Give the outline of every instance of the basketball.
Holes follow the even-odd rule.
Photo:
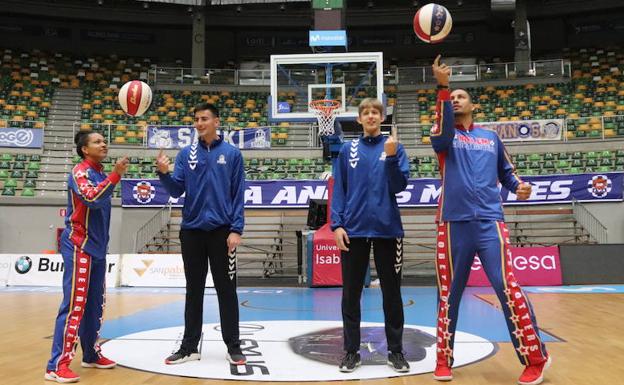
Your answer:
[[[150,106],[152,99],[152,92],[150,87],[144,82],[137,80],[128,82],[122,86],[119,92],[118,97],[121,108],[130,116],[140,116],[144,114]]]
[[[451,15],[445,7],[434,3],[430,3],[420,8],[415,15],[413,22],[414,31],[418,38],[427,43],[431,43],[433,44],[442,42],[449,34],[452,28],[452,20]]]

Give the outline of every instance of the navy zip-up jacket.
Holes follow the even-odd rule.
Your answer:
[[[502,201],[498,184],[499,182],[513,194],[522,181],[515,173],[515,168],[501,140],[496,132],[472,125],[467,129],[455,125],[449,90],[440,90],[438,94],[436,127],[432,130],[431,137],[432,146],[438,157],[442,179],[442,192],[439,199],[438,212],[438,220],[447,221],[493,220],[504,221]]]
[[[220,137],[207,146],[202,140],[197,141],[181,150],[176,157],[173,175],[158,173],[160,180],[172,197],[176,198],[185,193],[183,213],[182,229],[198,229],[209,231],[224,226],[229,226],[229,230],[242,235],[244,224],[244,201],[245,179],[244,164],[241,152],[235,147],[226,142]]]
[[[404,234],[397,202],[395,196],[406,188],[409,175],[409,163],[402,144],[398,144],[396,156],[386,156],[384,149],[384,144],[387,138],[380,134],[375,137],[360,137],[344,144],[339,154],[334,171],[334,186],[331,205],[331,226],[332,232],[342,226],[349,237],[392,238],[402,238]]]

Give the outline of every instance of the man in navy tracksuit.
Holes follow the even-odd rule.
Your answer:
[[[228,350],[226,358],[232,364],[244,364],[246,360],[240,348],[238,299],[236,292],[236,248],[239,244],[244,225],[244,186],[245,178],[243,157],[237,148],[225,142],[217,134],[219,111],[211,104],[199,104],[194,111],[197,134],[192,145],[184,148],[177,154],[173,175],[169,173],[170,159],[161,152],[156,161],[160,180],[172,197],[178,197],[186,193],[180,235],[186,282],[185,325],[184,337],[180,349],[165,360],[166,364],[176,364],[200,359],[198,348],[202,330],[204,289],[209,262],[218,298],[222,335]]]
[[[550,363],[550,358],[540,337],[531,304],[517,282],[512,270],[509,233],[505,225],[498,182],[516,195],[518,200],[528,199],[531,193],[531,186],[516,175],[512,162],[496,132],[473,125],[472,112],[475,108],[468,93],[462,88],[449,92],[450,67],[439,63],[439,55],[433,66],[433,71],[438,83],[437,120],[431,135],[432,146],[438,157],[442,178],[442,191],[439,201],[436,264],[439,294],[437,333],[437,363],[433,378],[443,381],[452,380],[453,349],[459,304],[468,279],[475,254],[479,255],[485,271],[501,303],[511,339],[520,360],[526,367],[518,382],[524,385],[542,383],[543,373]]]
[[[350,372],[360,365],[360,299],[369,262],[370,247],[373,246],[375,263],[382,287],[386,335],[388,347],[388,364],[401,373],[409,371],[409,365],[402,354],[402,338],[404,322],[403,307],[400,288],[403,257],[402,239],[404,234],[395,195],[406,188],[409,174],[409,164],[404,149],[397,141],[395,135],[386,138],[381,134],[380,125],[383,120],[383,105],[377,99],[364,99],[360,105],[358,121],[363,127],[364,132],[361,137],[345,144],[340,151],[334,170],[334,186],[331,205],[331,225],[337,245],[341,249],[343,289],[342,302],[343,327],[345,355],[339,367],[342,372]]]

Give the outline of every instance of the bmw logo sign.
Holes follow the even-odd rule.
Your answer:
[[[17,273],[21,274],[25,274],[31,269],[32,265],[32,261],[30,257],[26,256],[22,256],[16,261],[15,265],[15,269]]]

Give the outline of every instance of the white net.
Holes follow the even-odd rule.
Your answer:
[[[338,115],[341,104],[338,100],[316,100],[309,103],[310,109],[316,116],[319,128],[319,136],[328,136],[334,134],[334,122],[337,115]]]

